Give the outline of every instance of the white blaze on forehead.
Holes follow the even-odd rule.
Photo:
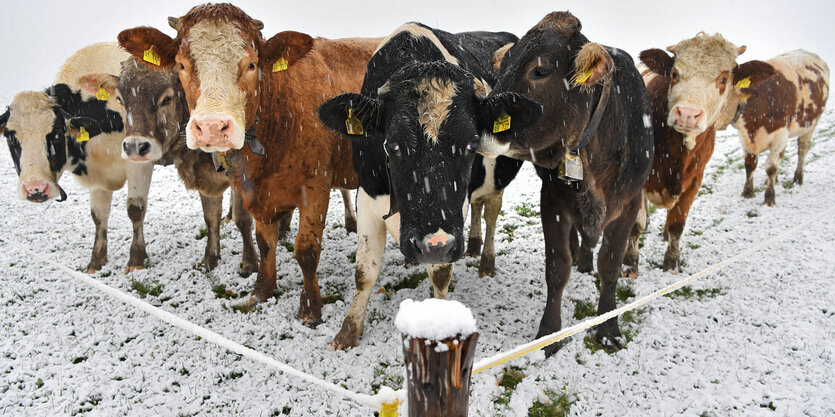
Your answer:
[[[457,94],[457,87],[454,81],[437,78],[431,79],[423,79],[417,84],[416,89],[419,96],[417,105],[418,119],[427,137],[434,143],[438,143],[438,136],[441,126],[447,118],[449,114],[449,108],[453,101],[453,97]]]
[[[44,92],[24,91],[16,95],[10,105],[10,116],[5,129],[15,132],[15,137],[21,146],[20,170],[20,182],[24,183],[32,181],[57,180],[51,172],[46,147],[46,136],[52,131],[56,117],[53,110],[54,102]]]
[[[245,126],[245,113],[246,95],[238,86],[238,64],[247,54],[245,41],[237,27],[233,23],[218,21],[201,21],[191,28],[188,38],[190,53],[194,61],[195,69],[200,85],[200,95],[197,99],[195,109],[191,112],[192,117],[212,115],[231,116],[241,128]],[[244,131],[237,129],[242,135]]]

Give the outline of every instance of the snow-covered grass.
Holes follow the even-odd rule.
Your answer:
[[[546,360],[541,352],[474,376],[470,410],[473,416],[549,416],[570,409],[569,415],[781,415],[827,416],[835,413],[835,366],[832,353],[835,328],[835,292],[833,267],[835,218],[821,218],[805,231],[622,318],[621,327],[630,337],[625,349],[611,354],[599,349],[583,333],[567,340],[557,354]],[[165,324],[101,294],[0,242],[0,415],[123,415],[370,416],[374,412],[254,363]],[[295,319],[301,287],[301,272],[292,257],[292,239],[278,248],[278,295],[247,314],[233,309],[255,280],[237,276],[241,242],[233,224],[222,226],[222,263],[207,275],[192,268],[202,255],[205,240],[198,196],[184,190],[172,168],[156,168],[145,228],[151,267],[125,276],[131,233],[123,192],[116,193],[110,221],[108,264],[95,278],[309,373],[362,393],[374,393],[382,384],[399,388],[403,380],[402,345],[393,321],[402,300],[431,298],[431,286],[422,267],[406,266],[393,241],[389,239],[382,274],[370,301],[366,330],[357,348],[342,353],[325,349],[340,326],[352,298],[356,236],[342,228],[342,204],[334,191],[319,269],[319,281],[326,300],[322,324],[311,330]],[[620,280],[619,303],[628,302],[731,256],[835,204],[831,168],[835,163],[835,113],[828,111],[821,122],[807,160],[805,186],[789,184],[796,162],[796,141],[790,141],[777,185],[777,208],[761,207],[762,189],[752,201],[740,198],[744,177],[742,154],[734,131],[721,133],[701,193],[691,212],[681,246],[684,271],[676,277],[659,269],[666,246],[661,235],[665,211],[654,212],[643,243],[640,278]],[[497,277],[479,279],[477,262],[469,257],[456,263],[450,296],[471,309],[480,332],[476,360],[533,339],[544,305],[544,247],[538,211],[539,182],[529,164],[507,191],[497,238]],[[17,200],[14,195],[17,180],[8,152],[0,152],[0,239],[17,242],[78,270],[89,260],[94,231],[86,193],[69,178],[61,180],[70,200],[37,205]],[[598,296],[593,275],[574,272],[564,295],[563,326],[580,322],[592,312]],[[756,184],[764,182],[762,167],[757,173]]]

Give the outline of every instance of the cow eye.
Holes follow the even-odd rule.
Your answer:
[[[254,63],[250,63],[248,66],[249,71],[250,70],[254,70],[255,69],[255,65]]]
[[[548,67],[542,66],[538,66],[531,71],[530,76],[531,79],[540,79],[545,78],[549,76],[552,70]]]
[[[479,137],[476,137],[468,143],[466,148],[468,152],[475,152],[477,149],[479,145],[480,139]]]
[[[185,68],[183,64],[181,62],[180,64],[180,70],[185,70]]]
[[[725,77],[723,76],[720,81],[723,84],[727,83],[727,77]]]
[[[166,96],[162,101],[160,105],[161,106],[165,106],[171,103],[172,99],[172,97],[170,96]]]
[[[386,146],[387,151],[390,153],[399,153],[400,149],[400,145],[395,142],[387,142],[385,146]]]

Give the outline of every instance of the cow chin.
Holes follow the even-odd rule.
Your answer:
[[[696,140],[699,133],[691,133],[689,134],[685,134],[684,138],[683,139],[683,143],[687,150],[691,150],[695,147],[696,143]]]
[[[498,141],[495,135],[488,133],[483,133],[480,144],[476,152],[487,158],[496,158],[497,156],[504,155],[510,150],[510,143],[502,143]]]

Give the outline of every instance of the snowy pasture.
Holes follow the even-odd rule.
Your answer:
[[[532,416],[552,401],[570,406],[570,415],[827,416],[835,415],[835,272],[835,217],[820,218],[793,236],[630,314],[620,325],[630,336],[626,348],[612,354],[597,349],[581,334],[568,339],[557,354],[546,359],[541,352],[474,376],[469,412],[473,416]],[[182,416],[225,415],[260,416],[371,416],[375,412],[250,361],[113,300],[8,245],[14,241],[78,271],[88,262],[94,235],[87,194],[67,176],[60,181],[70,197],[65,203],[30,204],[15,198],[17,179],[8,151],[0,151],[0,368],[0,415]],[[432,288],[420,266],[407,266],[390,237],[381,277],[371,298],[366,329],[357,349],[333,352],[326,347],[339,328],[353,294],[356,236],[345,232],[339,193],[333,192],[318,276],[325,301],[322,324],[311,330],[296,319],[302,277],[292,254],[292,238],[285,239],[278,251],[278,292],[254,311],[245,314],[233,308],[252,286],[256,277],[238,277],[241,241],[233,223],[222,226],[222,262],[208,275],[192,268],[204,253],[205,233],[198,195],[184,190],[172,166],[155,168],[145,229],[150,266],[125,276],[131,233],[123,191],[115,193],[109,233],[109,263],[94,278],[295,367],[355,391],[374,394],[381,385],[402,387],[402,348],[394,321],[401,300],[430,298]],[[835,112],[826,111],[813,140],[803,187],[790,184],[796,161],[796,142],[791,139],[778,179],[776,208],[762,207],[762,188],[751,201],[740,198],[745,171],[735,130],[721,133],[699,197],[694,205],[681,244],[683,272],[675,276],[660,270],[666,245],[661,235],[665,211],[652,213],[641,253],[640,277],[620,280],[619,306],[715,264],[835,205],[831,167],[835,165]],[[450,297],[471,308],[480,332],[476,360],[528,341],[535,335],[544,304],[544,247],[538,211],[539,181],[529,163],[507,190],[497,238],[496,278],[478,278],[476,259],[466,258],[456,262]],[[581,321],[598,300],[593,275],[573,272],[562,305],[564,327]],[[755,184],[764,183],[763,160]]]

